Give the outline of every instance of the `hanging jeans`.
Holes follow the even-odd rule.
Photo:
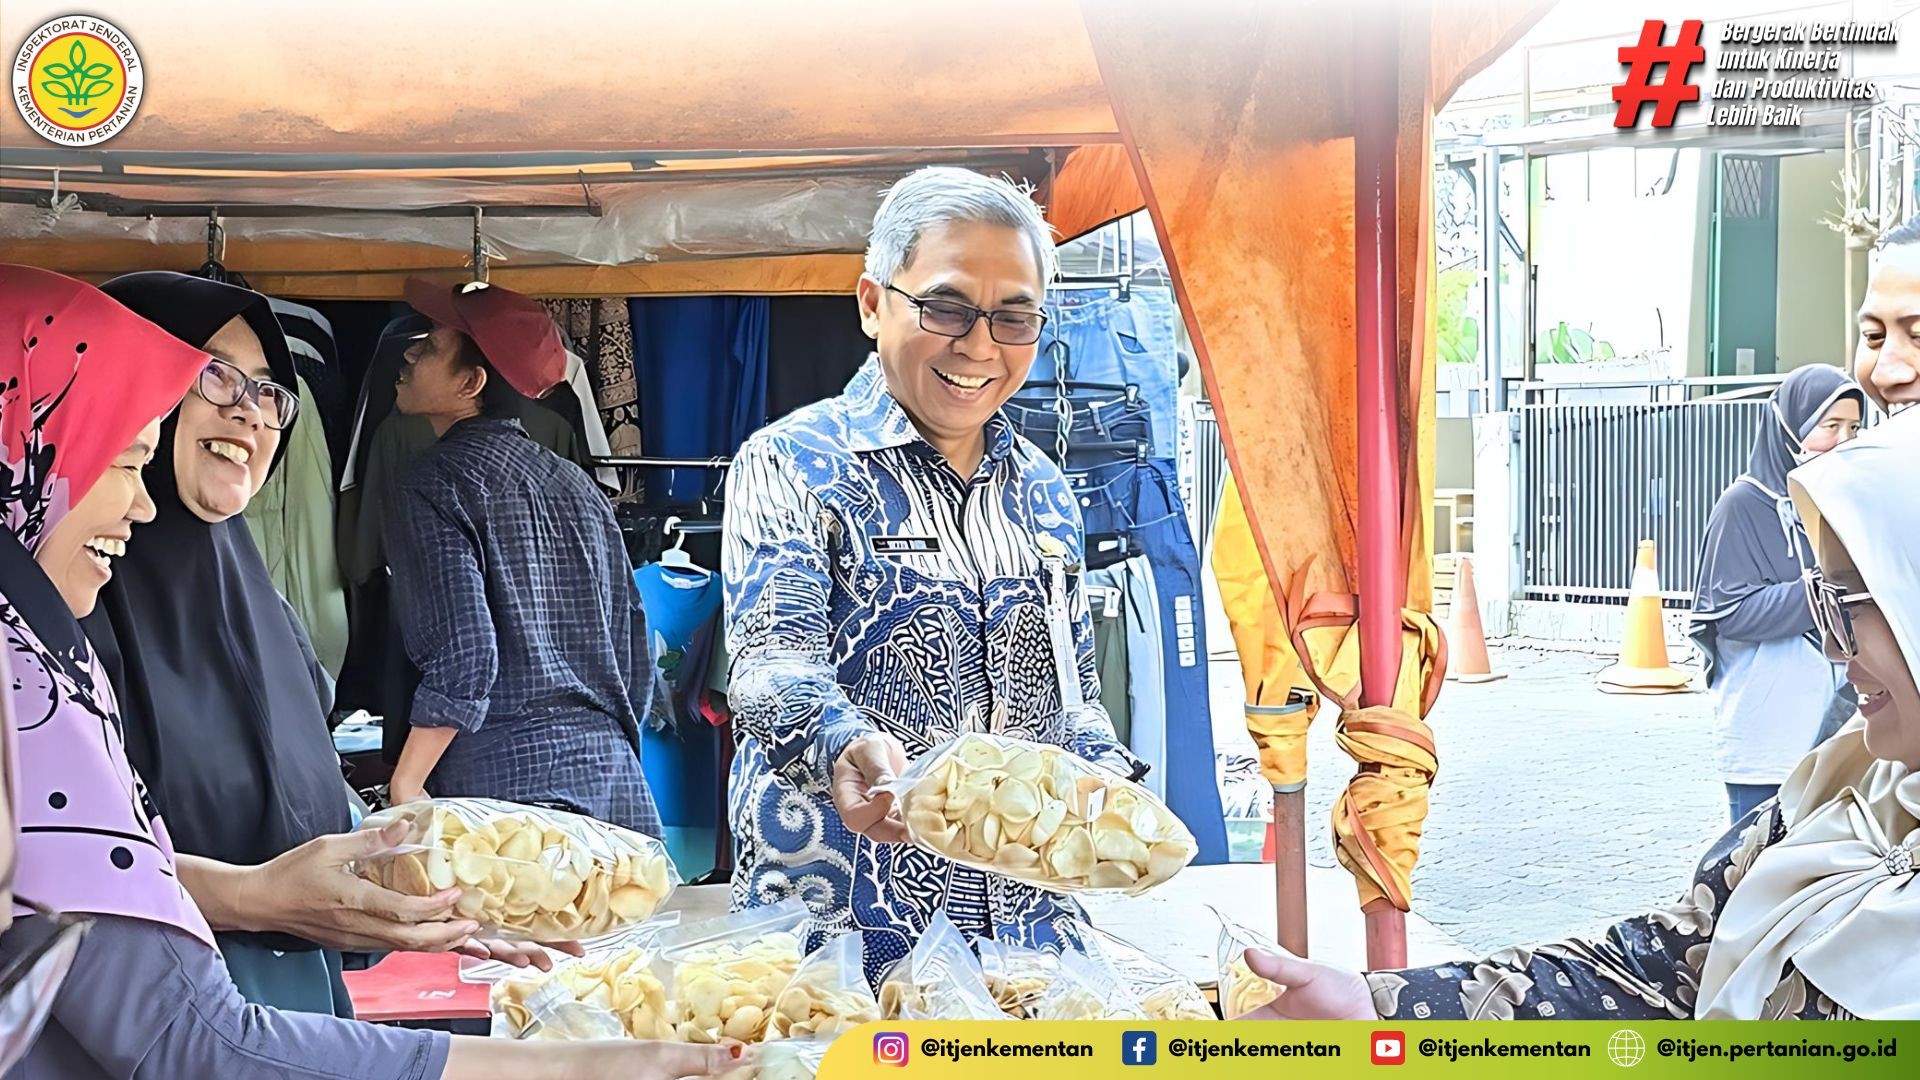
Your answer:
[[[1198,839],[1200,864],[1226,863],[1228,856],[1213,744],[1199,553],[1193,541],[1172,460],[1154,459],[1142,464],[1122,463],[1068,475],[1078,497],[1087,535],[1122,533],[1151,566],[1162,634],[1166,725],[1165,799]]]
[[[1150,768],[1140,783],[1162,800],[1166,798],[1167,763],[1166,758],[1167,701],[1161,619],[1151,566],[1146,557],[1138,557],[1086,574],[1088,588],[1117,588],[1122,592],[1121,615],[1125,633],[1127,665],[1124,680],[1129,715],[1128,748]],[[1103,698],[1106,691],[1103,672]]]
[[[1053,386],[1029,384],[1002,408],[1002,412],[1021,434],[1070,472],[1154,455],[1152,410],[1137,392],[1069,390],[1063,407]]]
[[[1048,384],[1057,378],[1056,368],[1064,366],[1067,380],[1137,385],[1151,416],[1154,452],[1167,457],[1176,454],[1177,442],[1179,368],[1176,306],[1170,288],[1135,288],[1126,302],[1109,293],[1059,289],[1048,297],[1046,308],[1050,318],[1028,380]],[[1056,341],[1065,346],[1064,354],[1052,345]],[[1053,442],[1041,443],[1052,454]]]

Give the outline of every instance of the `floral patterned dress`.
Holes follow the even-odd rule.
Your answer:
[[[1367,974],[1375,1007],[1383,1019],[1692,1019],[1701,975],[1716,927],[1716,916],[1761,852],[1787,835],[1778,799],[1763,803],[1724,835],[1699,862],[1692,888],[1675,904],[1618,922],[1597,940],[1576,939],[1501,950],[1481,960]],[[1762,1019],[1849,1019],[1853,1017],[1787,964],[1774,993],[1767,999]]]

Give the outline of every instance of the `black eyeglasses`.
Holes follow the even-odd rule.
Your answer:
[[[885,289],[900,295],[918,308],[919,326],[928,332],[953,338],[966,337],[981,318],[987,318],[991,339],[1000,344],[1012,346],[1031,345],[1038,341],[1048,318],[1044,313],[1011,309],[989,311],[951,300],[921,298],[888,284]]]
[[[1818,568],[1810,568],[1803,577],[1815,624],[1821,633],[1823,650],[1829,660],[1840,663],[1853,659],[1858,654],[1858,645],[1854,630],[1850,609],[1858,605],[1873,602],[1871,594],[1865,591],[1849,593],[1839,586],[1824,579]]]
[[[292,424],[298,412],[299,400],[295,391],[270,381],[253,379],[236,366],[218,359],[210,359],[197,381],[197,392],[209,403],[220,408],[235,406],[245,399],[251,400],[261,411],[263,421],[269,429],[283,430]]]
[[[18,901],[52,923],[53,930],[0,971],[0,1071],[4,1071],[24,1057],[51,1011],[61,985],[65,982],[84,936],[95,920],[90,917],[59,914],[22,899]]]

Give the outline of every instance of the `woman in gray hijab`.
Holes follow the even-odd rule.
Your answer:
[[[1790,469],[1853,438],[1859,431],[1865,402],[1862,390],[1838,368],[1817,364],[1792,371],[1772,395],[1745,472],[1728,487],[1714,506],[1699,556],[1690,632],[1704,655],[1707,684],[1714,708],[1716,769],[1727,788],[1732,821],[1772,796],[1800,758],[1817,742],[1830,711],[1843,719],[1853,711],[1840,693],[1845,680],[1820,651],[1801,582],[1802,568],[1813,564],[1804,533],[1795,522],[1785,480]]]

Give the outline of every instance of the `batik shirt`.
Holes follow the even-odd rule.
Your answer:
[[[908,844],[879,844],[846,830],[828,796],[832,763],[855,738],[877,731],[897,737],[911,760],[963,732],[990,731],[1065,747],[1131,776],[1136,767],[1100,706],[1091,625],[1080,596],[1081,525],[1063,473],[997,415],[986,427],[986,453],[975,475],[962,478],[918,432],[888,391],[877,359],[870,358],[841,397],[802,409],[751,437],[736,457],[729,477],[723,565],[736,753],[730,780],[730,822],[739,847],[733,894],[736,909],[801,896],[815,913],[811,945],[847,928],[865,931],[869,975],[906,952],[941,909],[962,929],[1044,947],[1061,943],[1057,920],[1081,914],[1073,902],[1005,878],[966,868]],[[1063,695],[1053,645],[1054,610],[1070,628],[1069,691]]]

